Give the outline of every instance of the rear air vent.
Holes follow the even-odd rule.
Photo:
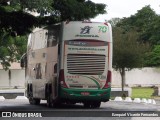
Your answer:
[[[99,75],[103,74],[105,67],[105,55],[89,54],[85,55],[87,54],[68,54],[67,57],[67,67],[68,73],[72,74],[76,74],[91,75]]]

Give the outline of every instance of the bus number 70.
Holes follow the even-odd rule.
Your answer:
[[[107,31],[107,27],[105,26],[98,26],[99,30],[99,32],[101,32],[106,33]]]

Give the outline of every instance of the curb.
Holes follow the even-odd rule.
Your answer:
[[[140,98],[136,98],[133,100],[132,101],[131,97],[126,97],[125,100],[121,99],[123,98],[118,96],[116,97],[115,98],[113,101],[117,101],[128,102],[140,103],[153,104],[155,105],[156,103],[157,102],[153,99],[149,99],[147,100],[146,98],[142,98],[142,101]]]
[[[116,96],[118,97],[115,97],[114,101],[123,101],[122,97]]]
[[[14,99],[18,100],[16,99],[21,100],[22,100],[26,99],[27,101],[27,97],[23,96],[18,96]]]
[[[6,99],[2,96],[0,96],[0,101],[4,101]]]
[[[124,101],[127,102],[133,102],[131,98],[130,97],[126,97]]]
[[[26,99],[27,101],[27,97],[23,96],[18,96],[14,99],[18,100],[22,100]],[[0,101],[4,101],[6,99],[2,96],[0,96]]]
[[[136,98],[132,101],[136,103],[141,103],[141,99],[140,98]]]

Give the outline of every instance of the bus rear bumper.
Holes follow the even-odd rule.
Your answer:
[[[94,90],[88,89],[75,89],[61,88],[60,93],[60,95],[59,93],[61,99],[64,100],[79,101],[79,102],[90,101],[98,101],[105,102],[109,101],[110,97],[111,88],[105,89]]]

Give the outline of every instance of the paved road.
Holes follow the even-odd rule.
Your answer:
[[[15,111],[16,112],[18,111],[20,113],[29,111],[30,112],[39,112],[41,113],[43,117],[41,118],[30,118],[28,119],[31,120],[36,120],[34,119],[40,120],[76,120],[83,120],[81,119],[90,120],[104,120],[108,119],[115,120],[123,120],[121,119],[130,120],[137,120],[141,118],[141,120],[151,120],[153,119],[158,120],[158,117],[114,117],[106,117],[109,116],[105,114],[113,115],[113,116],[119,114],[116,112],[121,112],[120,113],[121,115],[126,114],[130,114],[134,111],[140,111],[143,113],[146,111],[160,111],[160,104],[153,105],[153,104],[133,103],[123,102],[119,102],[111,101],[106,103],[102,103],[101,108],[97,109],[85,109],[84,110],[83,105],[79,104],[75,105],[64,105],[59,108],[48,108],[45,101],[42,101],[41,105],[38,106],[34,105],[30,105],[28,102],[28,100],[19,100],[9,99],[4,101],[0,101],[0,111],[2,112],[6,111],[13,112]],[[0,118],[0,120],[5,120],[9,119],[14,120],[21,120],[22,118],[4,118]],[[44,117],[46,113],[50,113],[48,115],[53,117]],[[27,120],[28,118],[23,118],[23,119],[23,120]],[[152,112],[155,114],[156,114],[156,112]],[[122,112],[119,111],[124,111]],[[65,117],[68,116],[70,117]],[[53,118],[54,115],[54,119]]]
[[[0,110],[32,110],[37,110],[41,109],[46,110],[86,110],[88,109],[84,109],[82,104],[70,105],[62,105],[61,107],[57,108],[48,108],[46,105],[46,101],[41,101],[41,104],[37,106],[38,105],[30,105],[28,101],[29,100],[23,99],[7,99],[3,101],[0,101]],[[138,111],[160,111],[160,103],[156,102],[158,103],[154,105],[155,104],[138,103],[122,102],[108,101],[110,102],[102,103],[100,108],[99,109],[95,109],[93,110],[106,111]]]

